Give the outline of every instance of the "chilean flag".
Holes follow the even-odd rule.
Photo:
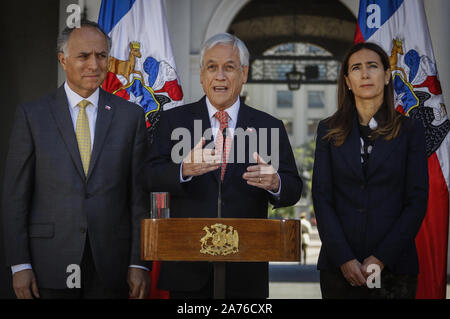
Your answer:
[[[446,113],[435,60],[422,0],[360,0],[358,23],[355,35],[355,43],[368,41],[377,43],[389,54],[396,100],[395,104],[398,111],[423,122],[425,129],[429,170],[429,195],[428,206],[426,215],[416,239],[420,269],[416,298],[446,298],[447,256],[449,216],[450,154],[450,122]]]
[[[103,89],[144,107],[147,125],[150,136],[154,131],[152,126],[158,122],[160,111],[169,109],[183,104],[183,94],[177,73],[165,17],[165,8],[162,0],[102,0],[98,21],[103,30],[110,36],[112,40],[107,77],[102,85]]]
[[[148,131],[151,139],[160,115],[160,112],[183,104],[183,94],[177,73],[166,21],[164,4],[162,0],[102,0],[98,21],[99,25],[112,38],[112,46],[108,66],[108,74],[102,86],[105,90],[122,97],[143,107],[145,111]],[[157,287],[161,262],[153,262],[153,268],[151,272],[151,285],[148,298],[156,298],[165,299],[169,298],[169,292],[160,290]]]

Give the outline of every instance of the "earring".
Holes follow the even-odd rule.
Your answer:
[[[351,89],[352,88],[348,87],[348,90],[351,91]]]

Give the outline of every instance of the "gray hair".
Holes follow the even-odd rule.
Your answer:
[[[232,44],[233,48],[237,48],[239,52],[240,62],[241,66],[249,66],[249,52],[243,41],[235,36],[228,33],[220,33],[213,36],[204,42],[201,49],[200,54],[200,68],[202,68],[203,64],[204,55],[207,50],[219,44]]]
[[[69,38],[71,34],[76,28],[75,26],[71,28],[67,26],[61,33],[58,38],[57,41],[57,53],[63,53],[66,58],[67,55],[67,47]],[[92,27],[98,30],[104,35],[107,42],[107,43],[108,55],[111,49],[112,43],[112,42],[111,38],[107,35],[97,23],[92,21],[84,19],[80,21],[80,27]]]

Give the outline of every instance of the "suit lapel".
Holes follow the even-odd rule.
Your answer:
[[[205,130],[212,128],[211,127],[211,125],[207,108],[206,103],[206,99],[204,96],[203,98],[193,105],[190,111],[192,112],[194,121],[195,120],[201,120],[202,122],[202,133],[201,131],[202,137]],[[206,140],[205,146],[206,145],[213,140],[213,136],[211,139]],[[194,127],[192,127],[192,132],[197,133],[195,132],[194,131]],[[197,143],[198,141],[193,140],[194,143]],[[197,136],[192,136],[193,139]],[[192,125],[194,125],[194,122],[192,122]]]
[[[87,179],[90,177],[100,154],[106,137],[114,115],[115,111],[115,107],[111,105],[108,105],[109,100],[106,93],[100,88],[97,116],[95,131],[94,142],[92,152]]]
[[[392,140],[387,141],[382,137],[378,137],[374,142],[373,149],[371,153],[370,153],[367,172],[367,177],[370,177],[376,170],[394,150],[397,144],[400,139],[396,138]]]
[[[245,130],[250,124],[251,126],[252,115],[250,111],[250,107],[246,105],[241,102],[240,108],[238,113],[238,117],[236,125],[236,128],[241,128]]]
[[[337,150],[345,160],[351,168],[355,175],[359,177],[361,180],[365,180],[362,168],[361,159],[361,145],[358,123],[357,113],[355,109],[355,115],[353,119],[353,123],[352,128],[348,136],[343,144],[339,147],[337,147]]]
[[[50,108],[55,120],[57,127],[66,146],[71,156],[73,162],[81,178],[85,181],[86,177],[82,165],[72,119],[70,114],[68,102],[67,97],[65,93],[64,86],[58,87],[55,97],[55,99],[50,102]]]

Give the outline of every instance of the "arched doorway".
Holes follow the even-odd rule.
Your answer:
[[[341,57],[352,43],[355,30],[356,17],[342,2],[333,0],[302,0],[298,1],[286,0],[275,1],[267,0],[251,0],[236,14],[227,31],[236,35],[245,42],[249,49],[251,55],[260,55],[269,48],[279,44],[291,42],[308,42],[324,48],[331,52],[334,56]]]

